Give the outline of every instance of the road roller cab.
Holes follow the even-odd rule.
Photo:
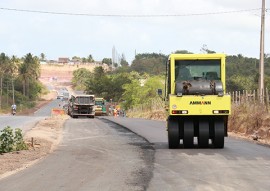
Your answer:
[[[182,145],[186,148],[193,147],[205,147],[224,148],[224,137],[227,136],[227,125],[228,117],[231,112],[231,100],[230,95],[226,94],[225,73],[225,54],[171,54],[169,57],[166,68],[166,75],[165,94],[166,108],[168,108],[168,116],[167,123],[169,148],[176,148]]]

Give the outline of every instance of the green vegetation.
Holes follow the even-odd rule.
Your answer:
[[[22,58],[18,58],[15,56],[8,57],[5,53],[1,53],[0,56],[0,111],[9,110],[12,103],[14,102],[21,108],[29,107],[33,107],[37,99],[42,92],[43,86],[38,80],[40,73],[40,65],[39,58],[30,54],[32,53],[27,54]],[[46,55],[41,55],[44,57]]]
[[[75,71],[73,77],[72,81],[73,85],[77,88],[82,87],[84,91],[90,94],[94,94],[98,97],[102,97],[107,100],[111,100],[114,102],[121,102],[123,108],[128,109],[137,105],[142,104],[145,102],[148,102],[158,97],[156,93],[157,89],[163,87],[164,76],[144,73],[142,71],[147,68],[147,61],[142,64],[138,64],[140,59],[144,59],[142,55],[135,57],[139,60],[134,61],[138,67],[135,67],[138,69],[136,70],[128,66],[126,61],[122,61],[122,65],[113,71],[107,72],[101,67],[96,67],[93,72],[87,71],[83,69],[79,69]],[[159,64],[158,70],[164,72],[165,63],[163,54],[159,58],[157,54],[150,55],[144,54],[144,56],[148,57],[151,61],[155,60],[155,64],[160,59],[163,63]],[[152,64],[149,70],[157,74],[157,70],[151,70],[156,67]]]
[[[106,71],[101,67],[96,67],[92,73],[83,69],[80,69],[74,72],[73,83],[74,87],[80,87],[88,93],[95,94],[96,96],[103,97],[107,100],[111,99],[115,102],[121,102],[122,106],[126,109],[137,107],[141,107],[157,99],[156,90],[159,88],[164,88],[166,63],[168,55],[153,53],[146,53],[142,54],[138,54],[129,66],[122,54],[121,63],[114,70]],[[257,89],[258,79],[258,68],[259,60],[255,58],[248,58],[240,54],[236,55],[227,55],[226,60],[227,74],[227,92],[233,91],[250,90]],[[270,59],[269,55],[265,55],[265,86],[270,88]],[[201,50],[202,52],[211,54],[216,52],[215,51],[209,50],[205,44]],[[184,50],[178,50],[174,53],[191,54],[191,52]],[[111,66],[111,59],[105,58],[102,60]]]
[[[27,150],[28,148],[28,147],[24,141],[23,138],[22,134],[22,130],[18,128],[15,129],[15,133],[13,133],[13,129],[11,127],[7,126],[2,130],[0,132],[0,154],[9,152],[23,150]]]
[[[124,108],[128,109],[134,107],[144,104],[146,104],[154,102],[159,98],[157,94],[157,89],[163,87],[162,80],[163,82],[164,78],[159,76],[153,76],[151,77],[149,76],[143,79],[134,79],[128,84],[123,85],[124,91],[122,98],[122,99],[126,101],[123,103]]]
[[[226,57],[227,77],[227,91],[234,91],[249,90],[253,90],[258,88],[259,68],[259,59],[253,58],[244,57],[243,55],[239,54],[237,55],[229,55]],[[270,55],[265,55],[265,86],[269,91],[270,87]]]
[[[144,53],[146,54],[140,54],[136,55],[135,60],[134,59],[130,67],[131,72],[132,71],[136,71],[140,73],[140,74],[145,73],[147,73],[151,75],[165,75],[165,69],[167,58],[169,56],[167,56],[163,54],[155,54],[157,53],[148,54]]]
[[[168,56],[160,53],[145,53],[141,54],[137,54],[131,64],[129,65],[123,53],[118,63],[112,63],[111,58],[104,58],[103,62],[108,64],[110,69],[106,71],[101,67],[96,67],[92,73],[83,67],[73,72],[73,76],[72,83],[76,89],[83,90],[90,94],[95,94],[96,96],[103,97],[107,100],[113,100],[113,102],[121,102],[125,109],[133,108],[141,104],[145,104],[153,99],[157,98],[155,89],[164,87],[166,62]],[[40,74],[40,67],[39,58],[29,53],[20,59],[14,56],[10,57],[1,52],[0,57],[0,109],[9,109],[13,101],[13,91],[14,93],[14,99],[17,105],[23,107],[32,107],[43,90],[42,85],[37,81]],[[239,55],[227,55],[226,61],[227,63],[227,91],[236,91],[257,89],[258,79],[258,70],[259,60],[255,58],[249,58]],[[265,55],[265,85],[269,90],[270,86],[270,59],[269,55]],[[215,51],[209,50],[205,44],[200,51],[206,53],[215,53]],[[86,62],[95,61],[90,53],[88,57],[83,59]],[[174,53],[191,54],[186,50],[178,50]],[[45,53],[40,55],[41,59],[45,59]],[[74,56],[73,59],[81,59],[81,58]]]
[[[74,89],[86,89],[85,85],[87,80],[88,80],[89,76],[90,78],[91,73],[90,71],[84,68],[81,68],[76,70],[73,72],[72,85],[73,83],[74,87],[77,87]]]

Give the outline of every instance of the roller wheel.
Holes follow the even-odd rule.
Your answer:
[[[223,120],[219,120],[215,121],[214,127],[214,131],[213,146],[216,148],[224,148],[224,139],[225,135],[224,128],[224,124]]]
[[[199,128],[198,143],[199,147],[204,148],[208,147],[209,141],[209,122],[205,121],[200,121],[199,124]]]
[[[179,135],[179,133],[178,120],[172,119],[168,119],[168,140],[169,148],[172,149],[178,148],[180,140]]]
[[[184,121],[184,127],[183,142],[185,148],[189,148],[193,147],[193,146],[194,142],[193,144],[194,130],[194,126],[192,121]]]

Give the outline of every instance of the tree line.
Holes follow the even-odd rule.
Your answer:
[[[119,65],[113,64],[111,58],[104,58],[103,62],[114,68],[114,70],[105,71],[102,67],[96,67],[93,72],[81,68],[73,72],[72,84],[77,88],[104,98],[107,100],[112,100],[118,102],[123,102],[126,109],[142,103],[156,98],[156,89],[160,88],[164,88],[166,64],[169,55],[158,53],[144,53],[137,54],[131,64],[127,63],[123,54]],[[4,53],[0,53],[0,107],[8,107],[12,104],[13,100],[18,104],[29,105],[34,104],[34,102],[42,92],[42,86],[38,79],[40,75],[40,60],[44,59],[45,55],[41,53],[41,59],[29,53],[20,59],[15,56],[9,56]],[[255,58],[250,58],[240,54],[236,55],[226,55],[226,70],[227,91],[236,91],[257,89],[258,80],[259,60]],[[270,88],[270,55],[265,55],[265,87]],[[210,50],[205,46],[200,50],[205,53],[215,53],[215,51]],[[193,53],[186,50],[178,50],[174,53],[188,54]],[[87,59],[94,60],[90,54]]]
[[[23,106],[30,107],[34,105],[36,100],[39,96],[42,91],[42,84],[38,80],[40,73],[40,64],[38,56],[34,56],[30,53],[26,54],[23,58],[19,58],[13,55],[14,56],[9,56],[2,52],[0,55],[0,110],[9,108],[13,103]]]
[[[145,53],[141,54],[137,54],[135,58],[130,65],[126,64],[118,66],[112,71],[106,71],[100,67],[96,68],[93,72],[88,71],[85,69],[79,69],[74,72],[73,83],[74,86],[84,89],[87,93],[91,93],[103,97],[108,100],[112,99],[115,101],[121,101],[126,109],[127,109],[147,101],[157,98],[156,91],[159,88],[164,88],[165,78],[166,62],[169,55],[153,53]],[[226,55],[226,73],[227,91],[231,91],[252,90],[257,89],[258,85],[259,69],[259,60],[255,58],[244,57],[243,55],[240,54],[236,55]],[[265,54],[265,87],[270,88],[270,56]],[[206,45],[200,50],[204,53],[215,53],[215,51],[209,50]],[[178,50],[174,53],[190,54],[193,53],[186,50]]]
[[[156,90],[164,86],[161,82],[164,80],[163,76],[156,76],[158,75],[151,76],[145,73],[141,74],[135,71],[128,72],[124,70],[120,70],[112,72],[107,72],[101,67],[96,67],[93,72],[91,72],[85,68],[81,68],[73,72],[73,76],[72,83],[74,87],[78,89],[83,90],[88,94],[93,94],[97,97],[101,97],[106,99],[107,101],[116,102],[121,102],[124,109],[128,109],[132,107],[137,105],[142,104],[147,101],[157,98]]]

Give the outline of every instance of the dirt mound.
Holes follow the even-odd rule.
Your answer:
[[[39,80],[44,83],[46,83],[50,81],[65,82],[71,82],[71,80],[73,76],[73,71],[74,71],[80,68],[85,68],[91,71],[97,66],[93,64],[91,65],[49,65],[45,64],[47,65],[41,65],[41,74]]]

